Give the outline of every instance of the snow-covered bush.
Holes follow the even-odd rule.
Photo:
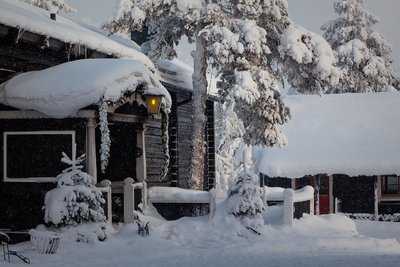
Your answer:
[[[390,86],[398,87],[398,81],[393,74],[392,65],[391,47],[381,34],[375,31],[372,27],[380,21],[364,8],[364,0],[335,0],[334,5],[334,10],[338,17],[322,26],[321,28],[324,32],[324,36],[337,54],[339,67],[343,73],[339,86],[334,87],[330,90],[334,93],[349,92],[369,92],[384,91],[388,90]]]
[[[82,170],[83,166],[81,164],[84,160],[84,156],[75,159],[74,152],[71,160],[64,152],[61,161],[69,165],[71,165],[56,177],[58,187],[46,193],[45,200],[45,215],[44,219],[45,223],[59,227],[69,225],[74,225],[83,223],[98,222],[104,222],[106,218],[102,206],[105,202],[101,192],[93,185],[94,181],[94,178]]]
[[[245,227],[249,227],[253,229],[257,229],[264,224],[262,214],[265,209],[264,203],[262,198],[262,194],[260,186],[256,183],[257,175],[245,169],[240,171],[236,179],[236,183],[231,187],[228,193],[228,212],[239,218]]]

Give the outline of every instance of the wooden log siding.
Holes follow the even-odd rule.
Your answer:
[[[189,188],[189,182],[191,178],[191,174],[190,172],[191,166],[192,144],[191,140],[193,131],[193,106],[192,102],[184,102],[191,98],[191,93],[182,91],[182,92],[178,94],[178,102],[185,103],[178,106],[177,112],[178,134],[178,149],[179,153],[178,160],[178,172],[179,176],[177,186],[183,188]]]
[[[215,185],[215,146],[215,133],[214,106],[214,102],[207,99],[206,106],[206,115],[207,119],[205,131],[206,139],[206,156],[205,165],[204,190],[211,190]]]
[[[26,31],[0,24],[0,69],[4,69],[8,71],[0,71],[0,83],[9,79],[14,75],[18,73],[43,69],[63,63],[74,60],[86,58],[109,58],[109,55],[93,50],[81,45],[68,43],[46,36]]]
[[[177,102],[177,93],[172,93],[171,91],[172,105],[171,112],[169,116],[169,149],[170,157],[169,170],[167,178],[170,182],[170,186],[177,186],[178,182],[179,174],[179,165],[178,136],[178,116],[177,107],[178,109]]]

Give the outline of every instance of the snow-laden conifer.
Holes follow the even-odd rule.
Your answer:
[[[48,224],[54,225],[58,227],[62,226],[93,222],[105,222],[105,216],[102,206],[105,202],[101,192],[94,185],[94,178],[82,170],[83,166],[81,165],[84,160],[84,155],[76,159],[74,151],[71,159],[64,152],[61,161],[69,165],[69,167],[56,177],[57,187],[46,193],[45,200],[45,214],[44,221]]]
[[[191,183],[193,188],[202,189],[201,181],[204,175],[204,148],[205,102],[207,95],[207,68],[211,67],[222,80],[219,92],[222,100],[229,96],[233,97],[235,104],[235,112],[244,125],[245,132],[243,138],[246,144],[267,146],[282,145],[287,142],[279,129],[289,118],[289,111],[282,102],[279,91],[286,74],[291,70],[290,82],[295,81],[301,92],[318,91],[334,82],[337,74],[330,52],[330,47],[326,46],[320,49],[320,40],[313,41],[311,46],[306,46],[307,38],[302,43],[294,42],[291,47],[280,48],[281,41],[288,32],[289,27],[293,24],[288,17],[288,5],[286,0],[225,0],[207,1],[195,0],[191,1],[181,0],[123,0],[115,18],[104,27],[113,32],[147,31],[147,39],[141,48],[152,58],[170,58],[176,55],[175,47],[183,35],[188,36],[190,41],[195,41],[193,85],[194,90],[193,99],[194,104],[192,174]],[[311,58],[305,60],[293,61],[290,53],[297,45],[309,50]]]
[[[373,15],[364,8],[364,0],[335,0],[334,5],[334,11],[338,17],[322,26],[325,37],[337,54],[338,60],[338,65],[343,73],[339,87],[333,87],[332,92],[370,92],[385,91],[391,86],[397,86],[398,83],[394,77],[392,67],[391,47],[381,34],[374,30],[374,26],[379,22],[378,18]]]

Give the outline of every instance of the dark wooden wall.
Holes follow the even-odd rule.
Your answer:
[[[43,223],[43,208],[45,194],[51,189],[55,187],[55,183],[26,183],[4,182],[3,179],[3,142],[0,142],[0,206],[0,228],[27,229]],[[84,153],[85,145],[85,135],[86,125],[84,120],[76,119],[67,119],[63,120],[45,119],[24,120],[0,120],[0,135],[3,136],[4,131],[19,131],[62,130],[72,130],[76,132],[77,152],[79,155]]]
[[[215,110],[213,101],[207,100],[206,105],[206,117],[207,119],[205,131],[206,141],[206,150],[205,171],[204,190],[210,190],[215,187],[216,164],[215,159]]]
[[[333,175],[333,197],[340,199],[341,203],[341,212],[348,213],[367,213],[374,214],[374,189],[375,177],[371,176],[371,177],[362,176],[358,177],[350,177],[346,175]]]

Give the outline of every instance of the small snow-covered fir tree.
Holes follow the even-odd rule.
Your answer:
[[[76,159],[75,153],[75,149],[73,149],[73,155],[71,159],[63,152],[61,162],[71,165],[56,177],[58,187],[47,192],[45,199],[45,215],[44,219],[45,223],[57,226],[57,227],[69,225],[74,225],[83,223],[98,222],[105,222],[105,216],[102,206],[105,202],[101,192],[93,185],[94,181],[94,178],[82,170],[83,166],[81,165],[84,160],[84,155]]]
[[[20,0],[22,1],[30,4],[47,10],[53,12],[57,13],[61,12],[65,13],[74,12],[76,11],[73,7],[69,5],[63,0]]]
[[[392,65],[391,47],[381,34],[375,31],[372,27],[380,21],[365,9],[364,4],[364,0],[335,0],[334,5],[334,10],[338,17],[324,25],[320,28],[324,31],[324,36],[336,52],[338,59],[338,65],[343,72],[340,84],[331,90],[333,93],[348,92],[370,92],[385,91],[391,86],[396,86],[397,82],[393,74]]]
[[[252,162],[248,162],[250,158],[244,155],[242,163],[237,171],[235,184],[230,187],[228,194],[228,212],[239,218],[243,225],[254,230],[259,229],[264,223],[262,214],[265,210],[265,206],[262,195],[261,189],[258,183],[258,176],[251,166]],[[250,148],[246,147],[244,154],[249,153]]]

